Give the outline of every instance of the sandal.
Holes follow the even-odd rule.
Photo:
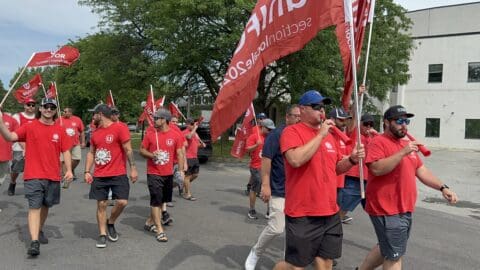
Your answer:
[[[187,196],[189,197],[185,196],[183,198],[187,200],[194,201],[198,200],[196,198],[192,196]]]
[[[155,225],[156,224],[150,224],[152,225],[145,224],[144,226],[144,230],[151,232],[157,233],[157,229]]]
[[[168,240],[168,239],[165,233],[163,232],[160,233],[156,235],[156,240],[160,242],[167,242]]]

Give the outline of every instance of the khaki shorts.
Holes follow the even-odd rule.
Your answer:
[[[1,161],[0,164],[0,185],[2,185],[6,179],[10,172],[10,162],[8,161]]]
[[[70,149],[72,158],[70,159],[75,160],[81,160],[81,147],[80,145],[76,145]],[[60,156],[60,160],[63,162],[64,161],[62,153]]]

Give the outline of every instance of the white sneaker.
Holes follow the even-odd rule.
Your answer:
[[[258,257],[252,248],[245,262],[245,270],[254,270],[258,261],[259,258]]]

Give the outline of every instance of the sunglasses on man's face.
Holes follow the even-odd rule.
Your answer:
[[[163,117],[154,117],[154,121],[161,119],[166,119]]]
[[[374,123],[372,122],[363,122],[363,126],[368,127],[370,126],[371,127],[375,126],[374,125]]]
[[[49,104],[45,104],[47,105],[43,105],[42,107],[47,110],[55,111],[57,108],[56,106]]]
[[[34,107],[37,105],[34,103],[27,103],[26,106],[29,107]]]
[[[406,118],[401,118],[397,119],[394,119],[392,120],[396,122],[396,124],[401,125],[406,124],[404,125],[409,125],[410,123],[410,119]]]
[[[313,110],[319,111],[325,108],[326,107],[322,104],[310,104],[306,106],[310,106]]]

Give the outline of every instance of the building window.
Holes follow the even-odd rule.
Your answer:
[[[430,137],[439,138],[440,134],[440,118],[426,118],[426,126],[425,137]]]
[[[465,122],[465,139],[480,139],[480,119],[466,119]]]
[[[428,82],[431,83],[441,83],[442,81],[443,68],[443,64],[431,64],[429,65],[429,69]]]
[[[480,62],[471,62],[469,63],[468,64],[468,82],[480,82]]]

